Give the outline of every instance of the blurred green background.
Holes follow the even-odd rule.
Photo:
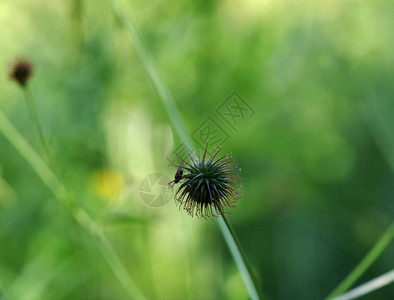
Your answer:
[[[243,246],[266,299],[323,299],[340,283],[373,246],[392,221],[394,214],[394,110],[393,1],[232,0],[212,1],[149,1],[131,0],[125,4],[150,47],[165,81],[173,94],[187,130],[191,134],[207,117],[211,117],[231,136],[221,151],[233,153],[245,178],[244,197],[229,216]],[[164,107],[135,51],[127,33],[113,14],[108,0],[1,0],[0,5],[0,65],[4,73],[0,78],[0,107],[30,144],[39,152],[40,148],[28,114],[21,89],[7,78],[8,63],[21,54],[34,62],[35,73],[30,83],[43,127],[56,163],[56,171],[83,208],[104,227],[109,240],[137,285],[148,299],[249,299],[247,292],[215,221],[193,219],[176,207],[174,201],[157,208],[149,207],[139,197],[140,182],[149,174],[159,171],[173,178],[175,171],[166,160],[180,143]],[[40,180],[29,165],[0,133],[0,283],[5,299],[130,299],[93,240]],[[254,115],[239,122],[235,131],[215,111],[234,90],[256,111]],[[357,283],[362,283],[393,269],[394,246],[393,242]],[[362,299],[393,299],[394,289],[392,284]]]

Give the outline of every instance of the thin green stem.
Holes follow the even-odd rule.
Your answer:
[[[172,95],[159,72],[152,54],[137,27],[134,23],[130,13],[125,14],[125,7],[121,7],[117,0],[110,0],[114,13],[127,32],[139,57],[147,72],[168,113],[173,125],[179,137],[188,147],[192,147],[192,143],[190,138],[186,131],[181,117]],[[241,273],[248,291],[252,299],[261,299],[247,263],[239,242],[227,219],[223,216],[219,216],[219,226],[229,249]]]
[[[192,144],[189,136],[183,128],[183,122],[173,97],[156,66],[154,58],[148,46],[144,40],[136,25],[134,23],[130,14],[125,14],[125,7],[120,6],[117,0],[110,0],[110,4],[111,4],[115,15],[119,21],[126,30],[126,32],[131,40],[136,51],[157,92],[161,99],[171,119],[179,137],[189,148]]]
[[[45,184],[58,199],[66,199],[66,190],[62,183],[58,179],[47,165],[41,158],[32,148],[12,124],[8,119],[4,113],[0,110],[0,130],[6,138],[16,149],[21,155],[30,165],[44,184]]]
[[[226,216],[225,217],[223,214],[218,217],[218,222],[224,237],[226,241],[230,251],[244,280],[246,287],[250,295],[253,300],[260,299],[259,291],[256,289],[257,285],[253,276],[250,266],[247,262],[246,256],[236,235],[233,229]]]
[[[331,299],[347,291],[364,273],[372,264],[386,248],[394,237],[394,223],[392,223],[375,245],[364,258],[348,276],[335,288],[333,292],[329,294],[326,299]]]
[[[62,183],[48,166],[26,141],[8,119],[4,113],[0,110],[0,131],[16,149],[32,168],[41,180],[49,189],[60,202],[64,203],[71,212],[73,216],[78,222],[92,237],[97,244],[104,257],[112,270],[119,280],[131,299],[145,299],[145,298],[130,276],[110,243],[101,228],[85,211],[80,208],[75,208],[74,203],[69,196],[65,187]]]
[[[39,117],[37,112],[33,95],[31,88],[29,86],[25,86],[23,89],[25,97],[25,99],[28,109],[31,120],[37,134],[42,152],[44,156],[47,160],[49,162],[51,162],[51,157],[49,149],[46,140],[45,140],[42,128]]]
[[[93,221],[89,215],[82,209],[78,209],[74,211],[74,216],[83,227],[86,228],[98,246],[103,255],[107,260],[121,284],[122,284],[129,296],[133,299],[146,299],[138,287],[132,279],[106,236],[103,231],[101,227],[97,222]]]

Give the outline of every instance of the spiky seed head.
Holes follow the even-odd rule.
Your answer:
[[[220,146],[212,156],[212,157],[206,160],[206,156],[208,147],[208,141],[203,156],[201,156],[201,150],[199,157],[193,158],[190,152],[186,149],[191,161],[187,161],[180,158],[180,163],[174,180],[169,184],[181,183],[175,195],[175,200],[178,206],[186,210],[189,215],[205,218],[226,214],[225,207],[236,207],[232,204],[236,202],[241,198],[242,192],[242,184],[235,183],[236,180],[240,179],[239,174],[241,170],[230,153],[219,158],[216,158],[222,147]],[[182,169],[182,175],[180,175]]]
[[[15,81],[22,87],[24,87],[33,73],[34,68],[33,67],[32,63],[27,59],[23,58],[16,58],[11,64],[11,66],[8,75],[10,79]]]

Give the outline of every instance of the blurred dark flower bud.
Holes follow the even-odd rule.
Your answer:
[[[33,67],[32,63],[27,59],[23,58],[16,58],[11,64],[8,75],[10,79],[16,81],[20,86],[24,87],[33,73],[34,68]]]

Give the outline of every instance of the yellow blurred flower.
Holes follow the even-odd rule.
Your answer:
[[[110,201],[114,201],[119,199],[124,189],[125,184],[124,183],[124,178],[122,174],[118,172],[110,170],[103,169],[95,171],[92,175],[92,184],[95,191],[99,196],[105,199]]]

